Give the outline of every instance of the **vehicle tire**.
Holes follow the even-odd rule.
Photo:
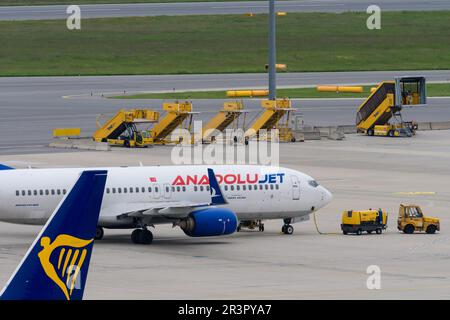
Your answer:
[[[281,229],[282,233],[286,234],[286,225],[283,225]]]
[[[292,235],[294,231],[294,230],[293,226],[289,225],[287,225],[285,229],[285,234],[290,235]]]
[[[147,244],[147,245],[152,243],[153,239],[153,235],[151,231],[147,230],[141,230],[141,232],[139,236],[140,239],[139,240],[141,244]]]
[[[242,226],[238,225],[236,231],[236,232],[240,232],[241,231],[241,227]]]
[[[374,130],[373,129],[369,129],[368,131],[367,129],[367,135],[370,136],[374,136]]]
[[[395,136],[394,131],[395,130],[391,130],[388,132],[388,136],[390,137],[394,137]]]
[[[343,234],[346,235],[349,233],[347,231],[343,231]]]
[[[383,229],[380,228],[376,229],[376,234],[382,234],[382,230]]]
[[[372,233],[372,230],[368,230],[367,233],[370,234]]]
[[[409,224],[405,226],[403,230],[404,233],[406,234],[410,234],[414,233],[415,230],[413,229],[415,229],[413,225]]]
[[[94,238],[95,240],[99,240],[103,239],[104,233],[104,232],[103,228],[98,226],[96,229],[95,237]]]
[[[264,225],[260,225],[259,227],[259,231],[262,232],[264,232]]]
[[[127,148],[130,148],[130,144],[129,140],[125,140],[124,142],[124,146]]]
[[[362,231],[363,230],[359,229],[356,231],[356,235],[359,235],[357,236],[362,235]]]
[[[437,229],[435,225],[429,225],[426,230],[426,233],[429,234],[433,234],[435,233]]]
[[[140,237],[141,239],[140,235],[142,231],[141,229],[136,229],[132,232],[131,237],[131,239],[132,243],[136,244],[140,244]]]
[[[296,140],[294,136],[292,139],[291,137],[291,141],[292,143],[296,142]]]

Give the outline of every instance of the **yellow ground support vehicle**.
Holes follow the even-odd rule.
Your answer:
[[[412,137],[417,129],[417,123],[404,121],[402,117],[401,111],[403,107],[421,106],[426,105],[426,81],[424,77],[401,77],[391,81],[386,81],[382,82],[373,90],[371,94],[360,106],[357,112],[356,121],[357,131],[372,136],[407,137]]]
[[[403,232],[407,234],[411,234],[417,231],[424,231],[429,234],[433,234],[437,231],[440,231],[440,222],[438,218],[424,216],[420,206],[412,204],[407,205],[401,204],[399,208],[398,223],[398,230]]]
[[[374,230],[377,234],[381,234],[383,230],[387,229],[387,212],[381,209],[375,210],[369,209],[371,210],[359,211],[344,211],[342,215],[342,222],[341,227],[343,234],[354,233],[360,236],[363,232],[372,233]]]

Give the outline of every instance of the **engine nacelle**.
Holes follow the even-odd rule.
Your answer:
[[[218,236],[231,234],[235,232],[238,224],[238,220],[236,214],[229,209],[223,208],[211,208],[191,212],[188,217],[188,218],[182,221],[178,224],[187,236],[195,237]]]

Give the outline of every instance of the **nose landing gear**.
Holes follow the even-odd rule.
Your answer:
[[[95,235],[94,239],[96,240],[100,240],[103,239],[104,233],[104,231],[102,227],[97,226]]]
[[[146,226],[141,229],[136,229],[132,232],[131,237],[132,242],[136,244],[151,244],[153,240],[153,235],[151,231],[147,230]]]
[[[284,221],[284,225],[282,227],[281,231],[285,234],[289,235],[293,234],[294,230],[293,226],[291,224],[290,226],[291,220],[291,218],[287,218],[282,221]]]

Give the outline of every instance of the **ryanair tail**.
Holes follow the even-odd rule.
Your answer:
[[[2,292],[0,298],[7,300],[81,300],[84,292],[93,245],[108,171],[102,170],[83,171],[75,184],[61,202],[47,222]]]

